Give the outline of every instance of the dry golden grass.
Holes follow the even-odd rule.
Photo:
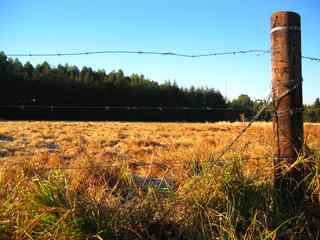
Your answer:
[[[142,123],[98,122],[0,122],[0,239],[174,239],[251,239],[274,239],[277,234],[296,234],[319,240],[320,207],[320,176],[320,155],[316,152],[311,157],[302,157],[296,162],[310,173],[303,183],[306,188],[304,203],[299,205],[293,213],[288,211],[285,205],[278,208],[272,207],[272,142],[272,124],[262,122],[254,124],[225,154],[222,159],[216,159],[245,126],[245,123]],[[319,149],[320,124],[305,124],[305,140],[310,148]]]
[[[187,170],[193,161],[201,161],[209,159],[215,159],[241,130],[245,125],[241,123],[230,123],[226,122],[214,123],[148,123],[104,122],[0,122],[0,160],[27,161],[37,162],[43,167],[81,167],[86,166],[85,159],[109,166],[120,165],[127,165],[132,173],[145,177],[165,177],[179,181],[185,179],[188,175]],[[266,177],[273,162],[269,159],[272,154],[272,124],[261,122],[253,125],[230,150],[224,155],[223,159],[228,159],[238,157],[246,160],[246,171],[262,171]],[[305,139],[308,145],[315,149],[320,149],[320,124],[306,124],[305,125]],[[253,158],[263,158],[267,159],[256,160]]]

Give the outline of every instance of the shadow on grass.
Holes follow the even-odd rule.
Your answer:
[[[15,140],[14,138],[8,135],[6,135],[0,134],[0,141],[4,141],[11,142]]]

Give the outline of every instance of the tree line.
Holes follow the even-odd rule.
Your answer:
[[[242,94],[237,98],[228,103],[228,105],[232,108],[236,110],[237,108],[240,112],[239,119],[240,121],[243,116],[246,120],[253,118],[263,106],[267,104],[268,105],[265,111],[260,115],[259,120],[271,121],[273,113],[272,112],[272,103],[267,103],[267,101],[265,100],[257,100],[253,101],[248,95]],[[313,104],[305,104],[303,107],[303,118],[305,122],[320,122],[320,99],[318,98],[317,97]]]
[[[179,87],[175,82],[168,81],[161,83],[148,79],[141,74],[133,74],[127,77],[122,70],[112,71],[108,73],[104,70],[93,70],[92,68],[85,66],[80,69],[76,66],[66,64],[64,65],[52,66],[46,61],[35,66],[28,62],[23,64],[17,59],[8,58],[3,52],[0,52],[0,84],[1,88],[0,101],[0,105],[65,106],[116,106],[139,107],[188,108],[215,108],[221,110],[214,112],[206,112],[194,110],[187,115],[177,110],[169,114],[174,115],[176,119],[171,119],[167,116],[166,120],[184,120],[184,118],[191,120],[239,120],[242,112],[247,120],[253,117],[263,102],[259,101],[252,101],[248,95],[241,95],[236,99],[229,102],[225,98],[220,92],[212,88],[197,88],[192,86],[188,88]],[[312,121],[316,121],[320,120],[320,116],[319,111],[315,113],[309,109],[308,116]],[[266,113],[261,116],[260,120],[271,120],[271,114]],[[118,112],[114,112],[105,117],[117,119]],[[147,112],[137,112],[136,115],[143,116],[147,116]],[[162,115],[167,113],[156,113],[158,117]],[[125,120],[128,114],[121,117]],[[3,110],[2,115],[7,114]],[[201,118],[199,114],[205,114]],[[152,121],[152,115],[148,116]],[[22,114],[17,112],[14,114]],[[98,115],[102,113],[95,113]]]
[[[2,93],[0,97],[2,104],[10,104],[33,103],[44,105],[70,105],[95,106],[99,105],[118,106],[152,106],[175,107],[226,107],[226,101],[220,92],[211,88],[194,88],[196,87],[184,88],[178,87],[176,83],[168,81],[162,84],[156,82],[148,79],[142,75],[136,74],[126,77],[122,70],[112,71],[106,74],[105,70],[96,70],[85,66],[80,69],[76,66],[66,64],[53,67],[46,62],[34,66],[28,62],[23,64],[17,59],[7,58],[4,53],[0,53],[0,67],[1,85]]]
[[[304,120],[308,122],[320,122],[320,99],[318,98],[317,97],[313,104],[307,105],[304,106]]]

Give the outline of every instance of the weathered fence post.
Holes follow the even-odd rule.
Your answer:
[[[302,104],[302,85],[301,62],[301,42],[300,17],[297,13],[291,12],[275,12],[271,18],[271,35],[272,57],[272,95],[274,111],[273,121],[274,141],[274,164],[275,168],[274,173],[274,178],[275,190],[277,191],[280,202],[277,204],[294,204],[301,200],[303,196],[303,187],[297,188],[297,183],[302,180],[302,170],[295,168],[290,168],[291,164],[296,161],[298,154],[302,151],[303,143],[303,127]],[[287,171],[285,175],[282,174]]]

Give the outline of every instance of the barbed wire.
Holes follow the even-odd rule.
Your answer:
[[[86,110],[91,111],[89,110],[95,111],[93,110],[102,111],[117,111],[115,110],[124,111],[164,111],[162,112],[171,111],[194,111],[211,112],[209,111],[229,112],[240,113],[257,112],[257,109],[247,109],[227,107],[226,108],[212,107],[171,107],[155,106],[151,107],[147,106],[70,106],[48,105],[0,105],[0,109],[9,110],[11,109],[23,111],[28,110],[32,110],[45,111],[52,112],[60,110]],[[293,113],[302,112],[306,113],[314,111],[320,111],[320,107],[307,106],[300,108],[296,108],[280,112],[277,114],[284,114],[288,113],[293,114]],[[266,108],[263,112],[269,113],[273,113],[273,110]]]
[[[263,112],[269,107],[270,107],[270,102],[272,95],[272,93],[270,93],[265,100],[265,102],[256,114],[252,119],[247,125],[246,127],[242,129],[240,133],[232,140],[222,152],[218,155],[217,160],[219,161],[231,148],[240,138],[252,125],[252,124],[258,120]]]
[[[237,109],[229,107],[224,108],[220,107],[184,107],[186,106],[178,107],[155,106],[70,106],[48,105],[25,105],[0,105],[0,109],[18,109],[23,110],[30,109],[39,109],[52,111],[57,110],[61,110],[65,109],[69,110],[73,109],[82,110],[101,110],[105,111],[114,110],[121,110],[132,111],[136,110],[155,111],[175,111],[173,110],[182,111],[223,111],[242,112],[246,112],[250,109]]]
[[[154,106],[74,106],[52,105],[26,105],[23,104],[19,105],[0,105],[0,109],[21,109],[19,110],[35,109],[33,110],[39,109],[52,111],[57,110],[62,110],[64,109],[68,110],[72,109],[87,110],[102,110],[106,111],[111,110],[125,110],[132,111],[136,110],[165,111],[175,110],[206,111],[223,111],[240,112],[257,111],[257,109],[247,109],[239,108],[225,107],[227,108],[219,107],[188,107],[184,106],[178,107]],[[295,108],[286,111],[294,113],[297,112],[320,111],[320,107],[315,107],[311,105],[306,106],[301,108]],[[265,109],[264,113],[265,112],[273,112],[273,109]],[[280,113],[282,112],[277,112]]]
[[[213,52],[198,54],[190,54],[175,52],[150,51],[139,51],[119,50],[115,50],[93,51],[67,52],[53,53],[30,53],[6,54],[7,56],[12,57],[52,57],[73,56],[89,55],[106,54],[128,54],[149,55],[153,55],[172,56],[188,58],[197,58],[217,56],[231,55],[248,54],[253,54],[257,56],[261,56],[262,55],[271,53],[271,50],[259,49],[251,49],[247,50],[237,50],[229,51]],[[311,61],[315,61],[320,62],[320,58],[307,56],[302,56],[302,58]]]
[[[217,159],[219,160],[224,156],[226,152],[228,152],[231,148],[240,138],[252,125],[254,122],[258,120],[261,115],[266,109],[270,107],[270,102],[272,95],[272,91],[268,96],[264,102],[264,103],[260,109],[252,119],[247,125],[246,127],[241,130],[241,131],[220,154]],[[293,86],[287,90],[283,92],[279,97],[278,95],[274,101],[276,104],[282,99],[297,88],[299,84],[300,83],[298,83]],[[286,114],[296,112],[302,112],[304,108],[295,108],[297,109],[292,109],[285,112],[278,112],[281,114]],[[275,109],[271,109],[272,113],[277,115],[278,113]]]
[[[109,112],[116,111],[137,112],[142,111],[149,112],[147,111],[156,112],[168,112],[172,111],[189,112],[195,111],[200,112],[212,112],[229,113],[227,112],[238,114],[253,114],[260,110],[258,109],[246,109],[227,107],[228,108],[208,107],[168,107],[156,106],[152,107],[144,106],[66,106],[44,105],[0,105],[0,109],[4,111],[16,110],[21,111],[37,111],[54,112],[67,110],[82,111],[80,110],[89,111],[102,111]],[[304,113],[308,114],[309,113],[316,112],[316,113],[320,112],[320,107],[307,106],[300,108],[296,108],[283,111],[278,111],[276,116],[288,115],[286,114]],[[269,104],[271,109],[266,108],[263,112],[269,114],[268,117],[275,113],[271,108],[270,101],[269,103],[263,103],[267,105]],[[252,118],[249,116],[244,116],[249,120]],[[266,119],[262,117],[260,120]],[[262,113],[258,116],[261,117]]]
[[[312,61],[316,61],[320,62],[320,58],[312,57],[302,56],[302,59],[306,59]]]
[[[25,54],[7,54],[7,56],[12,57],[38,57],[69,56],[91,55],[102,54],[136,54],[155,55],[174,56],[178,57],[195,58],[204,57],[217,56],[226,55],[247,54],[251,54],[249,53],[258,54],[262,54],[270,52],[269,50],[250,49],[252,50],[239,50],[231,51],[215,52],[200,54],[189,54],[174,52],[151,51],[137,51],[119,50],[115,50],[93,51],[82,51],[78,52],[48,53],[37,53],[35,54],[31,53]]]

